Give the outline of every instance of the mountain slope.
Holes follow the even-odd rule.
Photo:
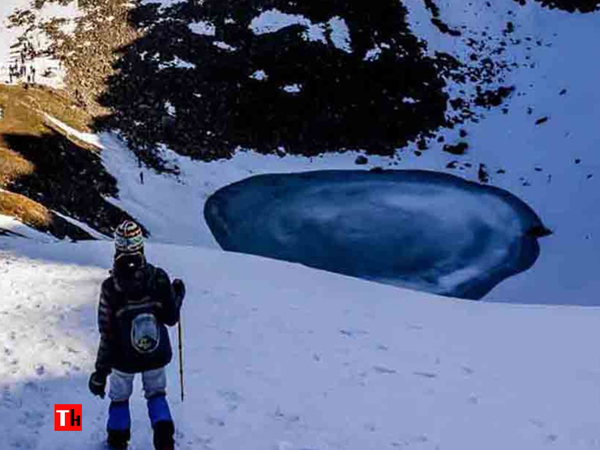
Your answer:
[[[427,44],[429,56],[441,51],[459,59],[480,61],[491,56],[495,75],[489,87],[514,87],[498,108],[487,110],[462,126],[439,130],[438,137],[401,148],[390,158],[370,157],[365,168],[382,167],[444,171],[506,189],[528,203],[555,234],[544,242],[539,262],[528,271],[501,284],[486,298],[497,301],[505,301],[598,304],[600,249],[597,231],[600,227],[599,188],[600,153],[596,151],[598,136],[596,119],[599,115],[600,91],[597,87],[598,60],[589,51],[600,38],[600,14],[570,14],[561,10],[550,10],[533,1],[522,5],[512,0],[501,0],[497,2],[428,0],[423,2],[406,2],[410,30]],[[103,156],[107,168],[118,180],[120,199],[111,201],[122,206],[145,225],[157,242],[215,246],[215,242],[201,217],[202,201],[218,188],[256,173],[353,168],[358,152],[307,159],[271,156],[262,158],[248,153],[240,153],[231,160],[202,164],[177,155],[162,146],[158,151],[182,171],[176,178],[161,178],[152,171],[138,167],[135,158],[128,156],[121,144],[111,144]],[[445,77],[450,97],[458,97],[462,85],[468,98],[477,95],[476,87],[452,83],[451,77]],[[159,64],[178,60],[168,51],[155,62]],[[441,31],[440,22],[462,35]],[[467,152],[457,155],[443,150],[456,151],[458,145]],[[315,31],[321,21],[302,27]],[[342,49],[330,45],[332,51],[344,53]],[[176,195],[182,202],[173,202],[170,195]],[[140,172],[145,178],[145,185],[141,187]],[[192,97],[183,89],[186,101]],[[319,40],[311,44],[325,47]]]

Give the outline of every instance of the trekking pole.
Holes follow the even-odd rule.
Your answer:
[[[181,397],[181,401],[184,402],[184,389],[183,366],[183,353],[182,336],[182,332],[181,317],[178,323],[178,330],[179,364],[180,377]]]
[[[184,388],[183,365],[183,343],[182,322],[182,318],[180,312],[183,300],[185,296],[185,285],[181,279],[175,279],[172,284],[172,288],[175,293],[176,297],[176,305],[179,312],[178,329],[178,342],[179,364],[180,383],[181,391],[181,401],[184,402]]]

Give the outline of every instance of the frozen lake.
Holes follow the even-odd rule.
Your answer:
[[[538,239],[548,233],[540,219],[528,205],[507,191],[467,181],[451,175],[426,171],[320,171],[303,173],[258,175],[220,189],[207,200],[204,212],[207,223],[219,244],[225,250],[258,255],[294,262],[329,271],[418,290],[471,299],[480,299],[501,281],[532,266],[540,253]]]

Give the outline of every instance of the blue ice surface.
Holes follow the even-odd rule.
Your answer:
[[[215,238],[224,250],[257,255],[298,263],[324,270],[375,281],[443,295],[471,299],[480,299],[504,279],[531,267],[539,256],[538,238],[549,233],[538,216],[527,204],[505,190],[468,181],[452,175],[427,171],[321,171],[287,174],[270,174],[251,177],[218,190],[206,202],[204,212],[205,218]]]

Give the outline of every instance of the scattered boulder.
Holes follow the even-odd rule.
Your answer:
[[[540,125],[547,122],[549,119],[549,117],[547,115],[536,120],[535,125]]]
[[[355,164],[360,165],[364,165],[368,164],[369,161],[367,157],[363,155],[358,155],[355,161]]]
[[[443,150],[448,153],[450,153],[456,155],[461,155],[465,154],[469,147],[468,143],[465,142],[461,142],[455,145],[448,144],[444,145]]]

